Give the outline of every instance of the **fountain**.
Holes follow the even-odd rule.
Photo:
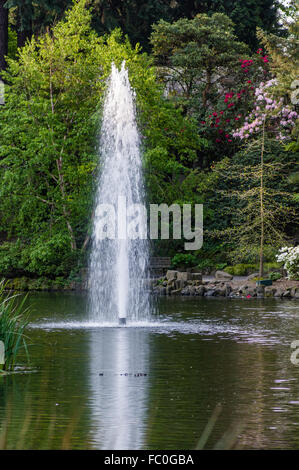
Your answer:
[[[128,321],[143,321],[149,318],[149,296],[145,287],[149,253],[147,235],[146,215],[143,210],[145,201],[145,195],[140,148],[140,139],[137,128],[134,92],[131,87],[124,61],[120,70],[113,64],[105,99],[99,143],[99,152],[101,164],[97,185],[89,275],[91,321],[116,322],[124,326]]]

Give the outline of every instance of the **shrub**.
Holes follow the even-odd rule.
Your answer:
[[[177,267],[181,266],[186,267],[193,267],[197,265],[198,260],[196,256],[191,254],[184,254],[178,253],[180,254],[177,254],[173,257],[171,262],[173,267]]]
[[[282,277],[281,273],[277,272],[271,272],[269,276],[269,279],[273,281],[275,281],[281,279]]]
[[[224,271],[232,275],[237,276],[243,276],[248,275],[256,271],[257,267],[255,264],[237,264],[233,266],[229,266],[224,269]]]

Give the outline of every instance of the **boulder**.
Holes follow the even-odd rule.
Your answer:
[[[254,273],[250,275],[246,278],[247,281],[251,281],[258,277],[259,277],[259,273]]]
[[[225,297],[226,295],[226,288],[221,287],[216,290],[216,295],[219,296]]]
[[[274,294],[274,297],[282,297],[283,291],[281,288],[278,288]]]
[[[204,296],[205,290],[204,286],[200,285],[202,286],[195,287],[195,295],[202,296]]]
[[[182,281],[187,281],[192,280],[192,273],[186,272],[177,272],[177,278],[175,279]]]
[[[265,296],[268,297],[273,297],[276,291],[276,288],[275,288],[271,286],[266,286],[265,289]]]
[[[200,273],[191,273],[191,280],[196,281],[202,281],[202,274]]]
[[[232,280],[233,278],[233,276],[231,274],[227,273],[224,271],[216,271],[215,276],[216,279],[219,280]]]
[[[225,291],[225,295],[228,297],[232,291],[232,286],[228,284],[227,286],[226,284]]]
[[[182,289],[186,287],[187,282],[182,280],[177,280],[174,282],[175,288],[176,289]]]
[[[240,286],[239,291],[241,293],[246,293],[248,289],[249,286],[245,284],[246,285]]]
[[[180,295],[182,291],[181,289],[179,289],[171,291],[171,295],[174,296],[172,295],[176,296],[174,295]]]
[[[215,296],[216,292],[217,291],[213,289],[209,289],[204,295],[208,297],[210,297]]]
[[[186,296],[190,295],[190,293],[189,286],[185,287],[185,288],[181,290],[181,295],[185,295]]]
[[[257,294],[257,298],[264,298],[265,294],[265,287],[263,286],[257,286],[256,292]]]
[[[177,279],[177,277],[178,271],[170,270],[168,270],[166,274],[166,278],[168,281],[172,281]]]

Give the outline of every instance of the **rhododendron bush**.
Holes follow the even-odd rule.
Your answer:
[[[237,137],[241,139],[246,139],[262,130],[264,123],[270,135],[274,136],[278,140],[284,140],[290,137],[292,129],[295,125],[295,122],[299,114],[288,105],[284,105],[283,98],[277,99],[271,96],[271,90],[278,82],[273,78],[265,83],[263,81],[255,91],[255,98],[253,110],[250,113],[245,119],[244,125],[233,133],[233,137]]]

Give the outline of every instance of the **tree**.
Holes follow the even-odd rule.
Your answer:
[[[231,260],[239,262],[251,262],[259,261],[259,274],[262,278],[265,258],[272,260],[279,247],[285,244],[288,238],[286,230],[294,219],[295,207],[287,180],[287,176],[294,167],[291,156],[284,156],[284,161],[273,159],[273,151],[279,152],[279,144],[273,140],[265,139],[264,127],[260,138],[254,140],[241,151],[235,155],[233,162],[225,159],[215,165],[213,170],[218,176],[219,185],[218,190],[219,217],[230,217],[229,225],[222,230],[210,231],[209,236],[222,239]]]
[[[8,84],[6,106],[1,109],[0,134],[0,232],[5,234],[6,241],[0,247],[0,272],[7,275],[25,274],[33,276],[67,276],[85,255],[89,239],[89,231],[92,214],[93,183],[98,164],[96,141],[101,113],[101,105],[112,61],[119,67],[124,59],[128,68],[132,85],[136,91],[140,125],[144,139],[148,179],[160,178],[155,187],[179,188],[176,176],[185,163],[193,159],[202,143],[194,131],[193,124],[186,121],[179,111],[163,99],[162,90],[157,84],[151,60],[137,48],[133,48],[118,29],[109,36],[99,38],[91,26],[91,13],[86,7],[86,0],[75,0],[73,8],[67,12],[65,19],[56,24],[53,29],[37,39],[33,38],[20,50],[18,61],[9,59],[9,68],[4,74]],[[170,180],[168,186],[164,183],[163,178]]]
[[[5,0],[0,0],[0,72],[6,68],[6,61],[5,56],[7,55],[8,51],[8,11],[6,7],[5,9]]]
[[[215,13],[210,17],[205,14],[200,14],[191,20],[181,19],[171,24],[161,20],[158,24],[154,25],[151,40],[154,55],[159,68],[159,74],[167,89],[169,99],[182,109],[184,114],[197,120],[200,135],[211,140],[211,152],[207,154],[197,163],[202,166],[206,166],[215,151],[215,141],[219,136],[214,134],[218,128],[226,135],[227,122],[231,121],[232,110],[237,114],[235,104],[228,104],[224,96],[227,89],[239,87],[244,91],[244,79],[246,91],[250,91],[247,81],[249,77],[245,73],[239,61],[248,58],[249,49],[245,44],[238,42],[233,32],[233,23],[226,15]],[[220,120],[224,121],[220,127]],[[214,116],[217,122],[213,122]]]
[[[169,0],[93,0],[93,23],[94,27],[99,34],[110,32],[116,27],[120,27],[124,33],[128,35],[132,44],[140,43],[145,51],[150,51],[149,40],[151,29],[152,24],[158,21],[162,18],[169,21],[174,20],[174,13],[176,9],[176,2]]]
[[[217,13],[210,17],[204,14],[196,16],[193,20],[181,19],[171,24],[162,20],[157,24],[153,26],[153,32],[151,36],[151,42],[153,46],[153,53],[159,65],[167,67],[164,73],[165,80],[180,87],[185,100],[196,99],[200,93],[202,107],[206,108],[210,102],[211,96],[218,86],[226,81],[230,71],[237,66],[241,55],[249,52],[244,44],[237,41],[233,33],[233,23],[227,16]]]
[[[49,26],[53,24],[53,21],[61,18],[66,8],[71,4],[72,0],[41,0],[37,3],[32,0],[6,0],[6,8],[11,9],[16,8],[16,27],[18,39],[18,47],[23,47],[28,39],[30,39],[33,34],[37,35],[44,31]]]
[[[259,154],[259,164],[239,171],[241,180],[241,189],[236,190],[235,193],[243,203],[238,211],[238,221],[235,227],[229,230],[234,238],[238,239],[239,245],[249,252],[250,246],[255,244],[259,239],[259,275],[263,276],[264,246],[266,242],[275,246],[279,240],[280,244],[285,241],[284,228],[290,219],[290,215],[294,215],[292,208],[292,195],[274,186],[273,181],[277,180],[280,174],[285,173],[288,166],[285,162],[278,162],[270,155],[265,163],[265,144],[266,136],[280,142],[288,139],[295,120],[298,118],[298,114],[288,106],[283,105],[283,98],[277,99],[271,97],[271,92],[277,80],[273,79],[266,83],[262,83],[255,91],[255,107],[245,120],[245,124],[234,133],[234,137],[238,137],[249,142],[245,147],[245,152]],[[242,187],[242,180],[245,181],[245,188]],[[234,173],[235,169],[231,167],[230,172]],[[267,180],[273,183],[267,186]],[[290,159],[290,155],[284,159]]]
[[[256,28],[259,27],[268,32],[275,32],[279,31],[278,16],[279,2],[271,0],[181,0],[177,0],[178,6],[176,12],[177,17],[184,17],[191,19],[201,12],[210,15],[216,12],[223,13],[230,17],[235,25],[234,30],[236,35],[240,41],[244,42],[250,46],[251,50],[255,50],[258,46],[258,41],[256,35]]]

